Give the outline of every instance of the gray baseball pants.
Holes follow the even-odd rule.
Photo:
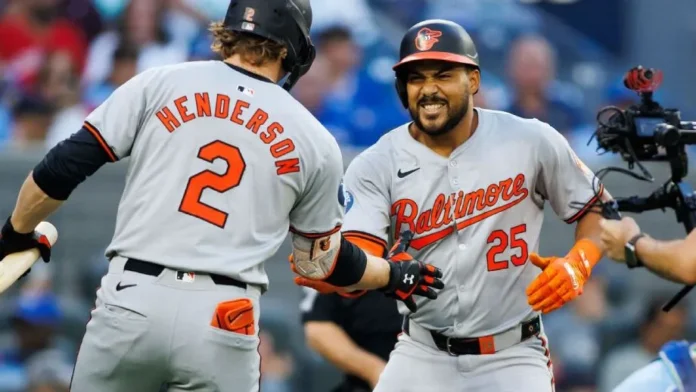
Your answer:
[[[186,275],[167,268],[157,277],[124,270],[126,258],[116,257],[111,260],[108,273],[103,277],[97,295],[96,306],[91,315],[77,358],[71,386],[71,392],[156,392],[163,388],[170,392],[190,391],[203,392],[259,392],[260,365],[258,329],[260,288],[250,285],[245,288],[216,284],[206,274]],[[256,334],[248,335],[223,330],[210,325],[218,303],[246,297],[252,301]]]
[[[452,356],[434,347],[434,343],[420,342],[402,333],[373,392],[421,392],[425,391],[456,392],[553,392],[554,388],[552,370],[546,336],[542,333],[513,346],[493,354]]]

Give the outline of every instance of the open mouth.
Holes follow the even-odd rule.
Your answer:
[[[445,103],[440,101],[438,102],[433,102],[421,103],[419,106],[425,115],[432,115],[437,114],[445,107]]]

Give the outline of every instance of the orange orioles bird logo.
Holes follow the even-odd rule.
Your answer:
[[[321,239],[319,243],[319,247],[322,251],[326,251],[329,250],[331,242],[330,238],[328,236],[327,238]]]
[[[417,49],[421,51],[425,51],[429,50],[433,47],[435,43],[439,42],[438,38],[442,36],[442,32],[438,31],[432,30],[426,27],[419,30],[416,36],[415,41],[415,45]]]

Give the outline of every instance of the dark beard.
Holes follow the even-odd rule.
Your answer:
[[[458,108],[454,108],[450,107],[447,113],[448,119],[442,126],[436,129],[426,129],[424,125],[420,120],[418,113],[420,102],[415,111],[409,108],[409,112],[411,117],[418,129],[427,134],[434,137],[443,135],[448,133],[458,125],[466,114],[468,110],[468,100],[464,100],[462,105]]]

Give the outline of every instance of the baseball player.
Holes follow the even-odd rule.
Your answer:
[[[212,24],[213,48],[225,60],[192,62],[145,71],[123,85],[87,117],[83,128],[53,148],[31,173],[21,188],[16,207],[1,232],[0,259],[9,253],[39,246],[48,262],[51,250],[33,229],[61,205],[81,182],[108,162],[130,158],[125,188],[120,202],[114,236],[105,253],[111,262],[97,294],[96,304],[78,353],[71,388],[73,392],[157,391],[163,385],[167,391],[258,391],[259,375],[258,334],[259,298],[269,284],[262,264],[277,252],[288,233],[292,232],[294,268],[301,276],[348,289],[377,289],[406,303],[415,311],[414,294],[436,299],[434,288],[441,288],[440,270],[412,259],[406,252],[393,255],[393,260],[370,256],[342,237],[343,203],[340,183],[343,172],[341,152],[334,138],[287,92],[312,64],[314,50],[309,35],[312,17],[309,0],[235,0],[230,3],[224,22]]]
[[[696,391],[696,343],[690,343],[686,341],[670,341],[661,348],[658,358],[646,366],[636,371],[613,390],[613,392],[687,392]]]
[[[602,256],[599,238],[601,214],[586,213],[597,200],[609,197],[592,172],[578,158],[562,135],[550,126],[535,119],[523,119],[508,113],[472,107],[472,97],[480,87],[479,57],[472,39],[461,26],[446,20],[427,20],[409,28],[401,43],[399,63],[395,65],[397,93],[414,121],[392,130],[351,162],[344,177],[347,211],[342,229],[345,237],[361,240],[363,248],[380,255],[405,229],[414,235],[409,244],[412,256],[430,259],[443,271],[446,288],[439,292],[438,301],[418,303],[418,313],[411,313],[399,303],[400,312],[407,316],[402,333],[374,391],[490,391],[541,392],[554,390],[548,342],[539,315],[553,311],[582,293],[583,285]],[[560,219],[576,224],[575,245],[564,257],[542,257],[536,254],[546,200]],[[316,287],[300,277],[298,284]]]

